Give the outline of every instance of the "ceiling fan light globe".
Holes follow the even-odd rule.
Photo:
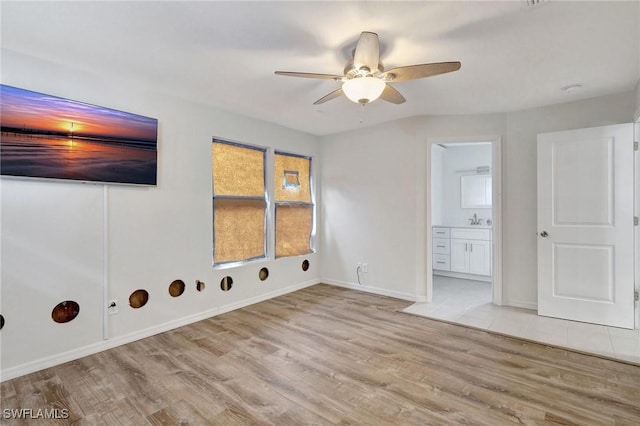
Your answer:
[[[349,99],[354,102],[364,104],[374,101],[382,94],[386,85],[384,81],[375,77],[368,76],[366,77],[359,77],[347,80],[342,86],[342,90]]]

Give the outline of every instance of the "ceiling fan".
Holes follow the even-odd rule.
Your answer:
[[[324,74],[300,72],[274,71],[276,75],[320,79],[328,79],[343,83],[340,88],[315,101],[314,105],[321,104],[344,94],[352,101],[364,105],[379,98],[395,104],[402,104],[407,100],[393,87],[387,83],[401,82],[428,77],[459,70],[461,66],[461,62],[447,62],[423,64],[398,67],[385,71],[379,56],[379,43],[378,34],[371,32],[362,32],[354,50],[353,59],[348,62],[344,69],[344,75]]]

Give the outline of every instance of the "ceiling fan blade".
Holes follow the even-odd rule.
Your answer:
[[[343,78],[343,76],[330,74],[309,73],[297,72],[275,71],[276,76],[277,75],[306,78],[321,79],[331,79],[338,80]]]
[[[444,62],[440,63],[435,63],[415,65],[395,68],[382,73],[381,78],[391,82],[401,82],[428,77],[459,70],[461,67],[461,62]]]
[[[353,62],[356,69],[360,69],[362,66],[366,66],[372,73],[378,69],[379,61],[379,43],[378,34],[371,32],[362,32],[357,43],[354,54],[354,60]]]
[[[340,88],[319,99],[312,104],[316,105],[321,104],[338,97],[342,95],[344,93],[343,92],[342,88]]]
[[[406,100],[403,95],[394,88],[388,84],[386,84],[385,88],[380,96],[380,99],[396,104],[403,104]]]

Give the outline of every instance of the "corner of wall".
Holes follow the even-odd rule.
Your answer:
[[[640,79],[639,79],[636,85],[635,90],[635,112],[633,117],[634,121],[635,122],[636,122],[640,121]]]

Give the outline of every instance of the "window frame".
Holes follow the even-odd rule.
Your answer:
[[[211,153],[212,151],[211,163],[212,167],[211,171],[212,233],[212,246],[211,257],[213,269],[223,269],[235,267],[246,264],[251,262],[262,261],[270,259],[270,225],[272,222],[271,194],[269,176],[269,167],[270,149],[267,147],[239,142],[213,136],[211,144]],[[252,257],[240,260],[234,260],[222,262],[215,262],[216,237],[215,228],[215,200],[233,200],[264,201],[265,205],[263,241],[264,255]],[[213,145],[216,143],[224,144],[242,148],[255,150],[263,153],[263,171],[264,197],[252,196],[222,195],[215,196],[213,161]]]
[[[271,167],[270,174],[273,178],[273,225],[273,253],[274,259],[283,259],[293,257],[299,257],[306,256],[310,254],[316,253],[316,235],[317,217],[315,192],[314,171],[315,173],[314,164],[315,160],[314,156],[294,153],[287,151],[273,148],[272,152],[270,165]],[[276,252],[277,242],[277,231],[276,227],[277,219],[277,207],[280,206],[300,206],[311,207],[311,228],[309,238],[309,252],[300,254],[278,257]],[[309,161],[309,190],[310,202],[296,201],[276,201],[275,196],[275,187],[278,183],[275,182],[275,159],[276,155],[288,156],[305,159]]]

